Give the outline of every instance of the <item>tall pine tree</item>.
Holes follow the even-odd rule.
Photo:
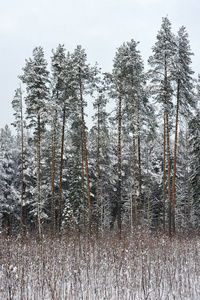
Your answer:
[[[151,91],[157,101],[162,103],[163,110],[164,130],[164,139],[163,143],[164,148],[163,153],[164,153],[163,158],[163,202],[165,202],[165,179],[166,175],[165,156],[166,151],[167,153],[168,186],[169,222],[169,233],[171,236],[171,181],[170,150],[170,122],[169,118],[171,113],[172,101],[172,74],[173,64],[172,64],[176,49],[175,44],[175,38],[171,30],[171,24],[168,18],[166,16],[162,21],[161,28],[157,35],[157,40],[155,44],[152,49],[153,55],[149,59],[149,63],[151,67],[149,74],[151,79]]]
[[[175,233],[175,191],[176,169],[177,148],[178,140],[178,131],[179,113],[179,109],[182,116],[188,117],[188,113],[191,111],[191,107],[194,107],[195,105],[193,90],[194,87],[192,75],[194,73],[191,69],[191,55],[194,55],[191,52],[187,33],[183,25],[178,32],[177,41],[177,51],[174,60],[174,68],[172,72],[176,83],[176,117],[175,130],[174,153],[173,178],[172,185],[172,217],[173,233]]]
[[[47,119],[47,112],[46,110],[47,106],[47,102],[49,98],[49,91],[48,87],[49,79],[49,73],[47,69],[47,63],[44,57],[44,52],[42,47],[36,47],[33,51],[33,58],[26,60],[26,64],[23,69],[24,73],[20,78],[22,82],[26,84],[26,88],[27,94],[25,98],[27,118],[30,120],[29,127],[34,128],[34,134],[36,138],[37,152],[37,211],[38,231],[40,239],[41,237],[41,226],[40,213],[41,191],[41,175],[40,177],[41,168],[40,164],[41,160],[41,133],[44,132],[46,117]]]

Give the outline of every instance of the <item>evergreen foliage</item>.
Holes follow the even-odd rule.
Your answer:
[[[150,70],[146,73],[137,42],[132,40],[118,47],[113,62],[113,69],[111,73],[100,74],[100,68],[88,65],[86,51],[80,45],[71,53],[66,51],[63,44],[52,50],[51,65],[49,72],[42,47],[35,47],[32,58],[27,60],[20,78],[26,89],[23,102],[21,87],[16,90],[12,103],[15,120],[13,124],[17,131],[17,135],[13,136],[8,126],[0,130],[0,222],[2,229],[9,234],[21,231],[22,235],[30,230],[38,232],[40,239],[45,231],[65,233],[77,231],[92,233],[92,229],[98,233],[100,229],[103,232],[116,228],[120,234],[123,227],[132,229],[137,226],[154,230],[169,228],[169,233],[181,230],[199,230],[200,206],[200,151],[199,120],[200,78],[197,85],[197,96],[194,92],[194,73],[191,68],[191,52],[187,33],[183,25],[176,36],[172,33],[170,20],[165,16],[158,32],[156,42],[152,49],[152,54],[149,59]],[[87,128],[85,109],[87,104],[91,105],[93,100],[93,123],[90,129]],[[112,105],[113,111],[107,108]],[[22,114],[23,105],[25,109]]]

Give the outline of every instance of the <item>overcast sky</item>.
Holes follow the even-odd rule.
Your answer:
[[[81,45],[86,51],[89,63],[93,64],[97,62],[103,71],[111,71],[112,67],[112,60],[115,54],[116,50],[123,42],[127,42],[133,39],[140,42],[138,48],[140,51],[146,67],[148,66],[146,62],[151,53],[151,47],[155,44],[157,32],[160,28],[163,17],[167,16],[171,22],[173,31],[175,34],[182,25],[186,26],[189,37],[191,48],[194,54],[192,67],[195,72],[195,78],[200,71],[200,0],[195,0],[78,0],[0,0],[0,88],[0,129],[13,121],[13,112],[11,104],[14,94],[15,89],[19,87],[19,82],[18,75],[23,74],[22,69],[25,65],[25,59],[31,57],[33,48],[40,45],[44,48],[46,60],[50,61],[51,50],[56,48],[59,44],[64,44],[67,51],[73,51],[77,45]]]

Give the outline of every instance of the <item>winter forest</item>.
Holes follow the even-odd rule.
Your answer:
[[[20,85],[15,91],[12,103],[15,120],[12,125],[16,128],[16,135],[13,135],[10,127],[6,125],[0,132],[0,216],[1,233],[6,246],[3,253],[11,263],[7,269],[2,269],[7,278],[3,284],[5,288],[2,299],[187,299],[197,299],[200,292],[198,287],[199,281],[198,260],[200,213],[200,75],[195,79],[192,67],[192,54],[186,29],[183,25],[175,35],[172,31],[170,20],[164,17],[148,60],[148,66],[146,70],[136,41],[132,40],[119,46],[113,59],[112,72],[102,73],[98,64],[91,66],[87,61],[86,52],[79,44],[71,54],[60,44],[52,53],[49,67],[42,47],[34,47],[32,57],[27,59],[19,77]],[[188,263],[186,271],[181,270],[182,280],[173,281],[172,272],[177,277],[173,270],[185,265],[186,259]],[[93,107],[93,122],[88,130],[86,107],[89,102]],[[29,265],[32,280],[21,265],[27,263],[26,256],[28,252],[33,265]],[[174,260],[163,263],[164,251],[168,251]],[[188,297],[174,298],[166,298],[183,292],[183,286]],[[26,246],[17,244],[19,240],[24,240],[33,237]],[[37,293],[29,295],[30,290],[35,290],[34,280],[38,280]],[[136,273],[141,271],[141,276],[131,275],[131,268],[135,268]],[[62,263],[62,252],[68,255],[67,262]],[[12,257],[12,247],[17,248],[16,257]],[[62,265],[69,266],[63,270],[63,276],[59,278]],[[107,279],[103,277],[109,268],[109,275]],[[89,265],[89,273],[86,272],[86,261]],[[134,258],[137,263],[127,264]],[[134,292],[131,290],[134,276]],[[28,288],[24,283],[29,278]],[[101,276],[95,272],[97,266]],[[179,238],[184,240],[185,249]],[[60,254],[61,258],[55,263],[56,259]],[[192,275],[188,280],[186,273]],[[190,280],[194,286],[189,288]],[[51,275],[46,283],[49,271]],[[64,242],[68,239],[68,247]]]
[[[200,151],[199,120],[200,76],[196,82],[191,67],[192,57],[187,32],[183,25],[175,36],[171,31],[171,25],[168,18],[164,18],[148,61],[149,69],[145,71],[141,55],[137,48],[138,43],[133,40],[122,45],[117,49],[113,62],[113,72],[102,74],[98,65],[90,66],[87,62],[87,55],[80,45],[71,53],[65,51],[64,45],[59,45],[52,53],[50,71],[48,70],[42,47],[35,47],[32,58],[27,59],[22,73],[19,77],[25,90],[20,87],[16,90],[12,103],[15,119],[14,125],[17,130],[17,135],[13,136],[9,127],[1,128],[0,143],[1,150],[0,165],[1,172],[0,183],[0,220],[3,231],[9,234],[30,231],[40,236],[44,233],[69,232],[74,230],[79,232],[116,229],[120,232],[123,226],[132,229],[137,225],[148,229],[169,231],[170,235],[176,231],[199,230],[200,177]],[[92,96],[93,104],[93,126],[88,131],[85,115],[85,107]],[[106,110],[110,102],[111,110]]]

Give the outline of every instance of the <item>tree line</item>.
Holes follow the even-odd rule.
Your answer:
[[[200,113],[199,109],[200,89],[200,75],[196,81],[191,67],[192,57],[188,36],[185,27],[181,27],[176,36],[172,31],[169,19],[164,17],[148,62],[149,70],[145,70],[138,43],[133,40],[122,44],[116,51],[112,72],[102,73],[98,65],[92,66],[87,62],[87,56],[82,46],[77,46],[72,53],[66,51],[64,45],[59,45],[52,53],[50,71],[42,47],[34,48],[32,57],[26,60],[23,74],[19,76],[25,90],[21,86],[16,90],[12,103],[15,120],[13,124],[18,131],[14,137],[7,125],[0,132],[0,220],[2,228],[9,234],[20,232],[22,236],[28,231],[37,232],[40,238],[44,232],[56,233],[80,232],[102,231],[114,228],[121,234],[122,227],[133,229],[136,226],[152,229],[162,229],[172,235],[178,230],[199,230],[200,177]],[[88,130],[86,121],[85,108],[92,98],[94,111],[92,127]],[[108,110],[108,103],[114,110]]]

